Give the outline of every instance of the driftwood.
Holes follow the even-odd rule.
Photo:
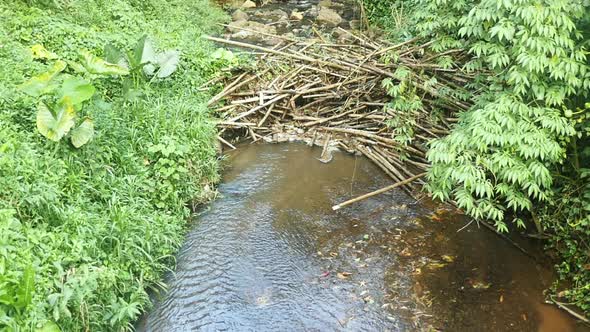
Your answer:
[[[460,91],[470,77],[458,65],[445,69],[436,63],[438,56],[427,52],[428,43],[416,38],[395,45],[344,31],[352,38],[350,44],[330,43],[329,37],[303,40],[270,35],[281,43],[271,48],[237,41],[205,36],[206,39],[232,47],[256,52],[259,56],[256,69],[235,73],[233,79],[228,79],[224,89],[209,101],[210,106],[215,105],[220,120],[217,124],[223,134],[249,138],[254,141],[278,142],[293,138],[323,147],[321,161],[329,162],[327,150],[333,147],[364,155],[391,177],[395,184],[381,190],[401,187],[411,195],[415,185],[425,183],[421,180],[428,165],[425,154],[427,141],[446,135],[457,121],[455,113],[469,108],[472,101],[456,98],[447,91]],[[402,66],[407,73],[403,83],[422,100],[420,108],[409,112],[396,108],[394,100],[382,85],[385,78],[398,85],[401,77],[396,73]],[[412,124],[413,137],[409,140],[397,139],[392,122]],[[447,52],[458,58],[459,49]],[[223,144],[233,148],[226,135]],[[346,202],[334,207],[342,207],[351,203]]]
[[[371,197],[388,191],[392,190],[396,188],[410,183],[426,175],[426,173],[419,174],[394,184],[378,190],[360,196],[349,200],[339,204],[333,206],[331,210],[337,210],[343,207],[351,204]]]

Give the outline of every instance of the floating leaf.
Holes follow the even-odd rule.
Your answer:
[[[64,61],[58,60],[53,65],[50,70],[38,76],[35,76],[19,86],[21,90],[31,96],[36,97],[51,92],[56,86],[53,81],[57,75],[65,69],[67,65]]]
[[[78,105],[91,98],[95,92],[95,87],[89,82],[85,80],[78,77],[74,77],[70,76],[64,80],[60,91],[61,101],[64,98],[69,97],[73,105]]]
[[[86,118],[79,127],[73,130],[71,138],[72,144],[77,148],[79,148],[87,143],[91,140],[94,135],[94,126],[92,120]]]
[[[73,105],[67,96],[60,105],[60,108],[55,117],[44,103],[39,103],[36,122],[39,132],[47,138],[53,141],[58,141],[69,132],[69,130],[75,125],[74,120],[75,114]]]
[[[110,63],[86,51],[80,52],[80,57],[82,64],[90,73],[102,75],[129,75],[129,70],[125,67],[118,64]]]
[[[58,55],[47,50],[41,45],[40,44],[36,44],[31,47],[31,49],[32,55],[34,59],[59,59]]]
[[[180,52],[178,51],[171,50],[165,52],[158,55],[158,63],[159,69],[157,73],[157,77],[162,78],[168,77],[177,69],[180,59]]]

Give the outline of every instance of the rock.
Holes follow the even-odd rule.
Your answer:
[[[233,31],[239,30],[231,35],[232,38],[239,39],[248,39],[254,41],[262,41],[266,44],[274,45],[276,42],[274,39],[264,35],[261,33],[268,34],[276,34],[276,29],[274,26],[262,24],[262,23],[251,21],[241,21],[239,22],[233,22],[230,26],[230,32],[232,26],[233,26],[249,29],[247,30],[234,29]]]
[[[240,27],[241,28],[247,27],[250,22],[242,20],[240,21],[232,22],[228,25],[227,29],[231,32],[241,31]]]
[[[241,8],[254,8],[256,7],[256,3],[250,0],[247,0],[242,3]]]
[[[289,22],[288,18],[283,18],[276,22],[278,27],[285,28],[290,26],[290,20]]]
[[[335,28],[337,29],[334,29],[332,34],[336,39],[338,42],[343,43],[350,41],[354,38],[353,37],[343,29]]]
[[[262,17],[273,18],[275,19],[283,17],[287,17],[287,13],[285,11],[278,9],[274,10],[260,10],[255,12],[254,15],[258,17]]]
[[[237,9],[241,8],[242,5],[244,0],[226,0],[228,1],[223,4],[225,5],[232,9]]]
[[[335,27],[339,25],[342,21],[342,19],[340,15],[335,11],[331,9],[324,7],[320,7],[317,18],[316,17],[316,22],[323,25]]]
[[[318,7],[312,5],[309,9],[304,12],[304,16],[305,16],[309,17],[314,18],[318,16]]]
[[[243,11],[239,9],[232,14],[232,17],[233,21],[246,21],[249,19],[249,15]]]
[[[330,0],[320,0],[318,6],[321,7],[331,7],[332,5],[332,1]]]
[[[271,34],[276,34],[277,32],[275,27],[271,25],[268,25],[257,22],[250,21],[247,27],[252,30],[264,33]]]
[[[282,19],[286,20],[288,19],[288,15],[285,11],[278,9],[268,12],[267,16],[277,20],[282,20]]]
[[[291,13],[289,18],[292,20],[299,21],[301,21],[303,18],[303,13],[296,11],[298,10],[293,10]]]

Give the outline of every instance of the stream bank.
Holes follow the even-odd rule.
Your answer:
[[[221,197],[200,212],[178,256],[177,270],[168,278],[169,290],[157,303],[155,309],[137,326],[140,331],[230,330],[235,331],[405,331],[426,330],[461,331],[589,331],[557,308],[543,304],[543,290],[551,284],[553,277],[550,266],[539,264],[487,230],[471,226],[457,233],[469,220],[453,210],[444,209],[427,202],[418,203],[399,189],[333,212],[330,207],[343,199],[379,188],[390,182],[387,176],[366,158],[334,151],[334,161],[327,164],[317,161],[322,149],[299,144],[246,144],[228,153],[227,167],[219,189]],[[542,256],[542,249],[533,241],[522,244],[531,252]]]

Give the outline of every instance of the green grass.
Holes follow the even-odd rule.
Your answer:
[[[212,46],[199,38],[202,34],[216,31],[215,23],[225,20],[225,15],[205,0],[89,0],[71,1],[61,0],[27,1],[7,0],[0,4],[0,145],[0,331],[27,331],[41,329],[48,331],[114,331],[127,329],[149,305],[147,290],[160,287],[162,274],[174,264],[174,254],[183,240],[185,224],[190,214],[187,203],[206,200],[210,192],[207,188],[218,179],[214,139],[216,131],[205,103],[208,97],[197,89],[214,74],[220,63],[211,59]],[[182,53],[180,68],[170,78],[143,86],[144,95],[139,101],[125,102],[120,79],[112,78],[100,83],[91,104],[84,109],[94,120],[96,131],[94,140],[77,150],[66,140],[56,143],[48,140],[37,132],[35,125],[36,100],[19,91],[17,86],[30,77],[45,71],[49,64],[33,60],[29,48],[36,43],[66,59],[74,60],[80,50],[86,49],[101,57],[104,44],[111,43],[128,50],[146,32],[163,49],[179,49]]]

